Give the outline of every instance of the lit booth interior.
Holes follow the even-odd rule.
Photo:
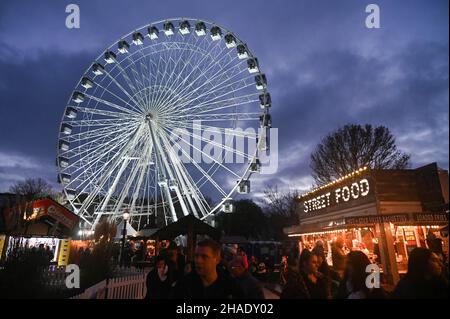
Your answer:
[[[300,224],[285,228],[284,232],[293,238],[298,238],[300,249],[312,249],[318,241],[322,241],[328,262],[332,267],[332,245],[339,239],[344,241],[344,249],[347,253],[356,250],[365,252],[371,261],[379,265],[387,283],[395,284],[406,271],[409,253],[416,247],[423,247],[441,250],[448,259],[448,172],[438,168],[436,162],[420,168],[400,170],[373,170],[364,168],[305,194],[298,198],[298,209]]]

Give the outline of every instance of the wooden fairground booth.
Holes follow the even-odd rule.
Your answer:
[[[47,198],[37,200],[19,203],[11,207],[4,208],[1,215],[5,229],[0,236],[0,254],[2,261],[7,257],[9,252],[15,249],[30,249],[43,247],[50,250],[54,256],[52,262],[61,266],[67,265],[69,257],[70,247],[70,239],[78,225],[79,221],[79,217],[52,199]]]
[[[426,247],[436,249],[436,241],[448,259],[448,172],[438,168],[436,162],[416,169],[390,170],[377,170],[362,168],[329,184],[325,185],[303,195],[298,198],[298,208],[300,224],[286,228],[285,232],[291,237],[299,237],[299,249],[312,248],[318,240],[322,241],[327,254],[327,261],[332,265],[331,247],[338,237],[343,239],[347,251],[360,250],[366,253],[371,261],[379,264],[387,284],[396,284],[401,274],[406,272],[409,253],[416,247]]]

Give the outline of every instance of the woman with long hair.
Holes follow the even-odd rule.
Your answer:
[[[386,297],[381,287],[379,288],[369,288],[366,283],[366,280],[369,274],[367,271],[367,266],[372,264],[366,254],[360,251],[352,251],[347,256],[344,278],[341,284],[340,289],[339,297],[347,299],[381,299]]]
[[[425,248],[415,248],[410,254],[408,264],[408,271],[405,277],[400,280],[394,292],[394,297],[401,299],[436,299],[447,298],[449,297],[448,286],[448,282],[443,275],[444,271],[442,263],[438,255],[437,255],[430,250]]]

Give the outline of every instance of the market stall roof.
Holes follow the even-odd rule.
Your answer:
[[[123,225],[124,221],[123,220],[117,225],[117,229],[115,239],[121,239],[123,236]],[[126,227],[126,236],[135,236],[137,232],[136,231],[130,224],[130,223],[127,222]]]
[[[136,233],[132,238],[133,239],[145,239],[149,238],[159,230],[158,228],[154,228],[149,226],[150,227],[145,227]]]
[[[3,214],[6,230],[10,235],[19,236],[36,236],[65,237],[70,236],[77,225],[79,221],[79,217],[62,205],[50,198],[45,198],[27,202],[22,202],[15,206],[3,209]]]
[[[165,227],[160,229],[150,237],[156,239],[173,239],[180,235],[187,235],[190,231],[196,234],[202,234],[207,235],[215,240],[219,240],[221,236],[221,232],[217,229],[209,225],[192,215],[187,215],[176,222],[172,223]]]

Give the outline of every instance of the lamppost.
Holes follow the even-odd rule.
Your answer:
[[[130,216],[131,215],[127,212],[129,211],[125,211],[123,215],[123,223],[122,240],[121,255],[120,266],[123,267],[124,261],[125,244],[126,238],[126,228],[127,222]]]

